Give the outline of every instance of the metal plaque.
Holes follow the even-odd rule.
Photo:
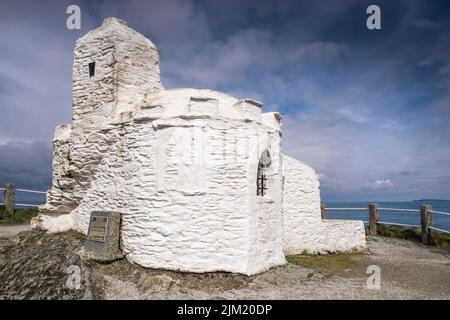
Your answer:
[[[108,221],[108,217],[96,216],[92,216],[91,219],[89,229],[88,239],[93,241],[104,242],[105,242],[106,233]]]

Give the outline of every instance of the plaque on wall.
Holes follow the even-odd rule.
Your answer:
[[[85,251],[88,258],[101,261],[110,261],[118,259],[124,256],[121,250],[120,236],[121,232],[121,213],[108,211],[93,211],[90,216],[88,232],[85,247]]]
[[[89,240],[103,242],[105,242],[107,226],[108,224],[108,217],[103,217],[96,215],[91,215],[91,217],[88,235]]]

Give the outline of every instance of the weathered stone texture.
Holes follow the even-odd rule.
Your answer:
[[[81,299],[85,295],[88,284],[88,278],[87,269],[83,266],[82,261],[76,253],[81,247],[83,243],[83,239],[80,234],[74,232],[52,235],[47,235],[41,231],[23,232],[11,240],[1,239],[0,244],[0,300],[45,299],[53,300],[58,299]],[[69,267],[78,266],[81,271],[80,286],[79,290],[71,289],[66,285],[69,274]]]

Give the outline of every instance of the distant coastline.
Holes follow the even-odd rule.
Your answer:
[[[450,201],[450,200],[446,199],[421,199],[417,200],[411,200],[414,202],[419,202],[434,201]]]

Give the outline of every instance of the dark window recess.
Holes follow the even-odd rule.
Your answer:
[[[257,182],[256,180],[257,188],[257,196],[265,196],[267,193],[268,187],[267,182],[268,184],[268,169],[271,163],[271,158],[269,153],[266,149],[261,155],[258,165],[257,172]]]
[[[261,163],[258,165],[257,178],[257,195],[260,196],[264,196],[267,192],[267,179],[266,168]]]
[[[95,62],[91,62],[90,64],[89,62],[89,76],[92,77],[95,75]]]

